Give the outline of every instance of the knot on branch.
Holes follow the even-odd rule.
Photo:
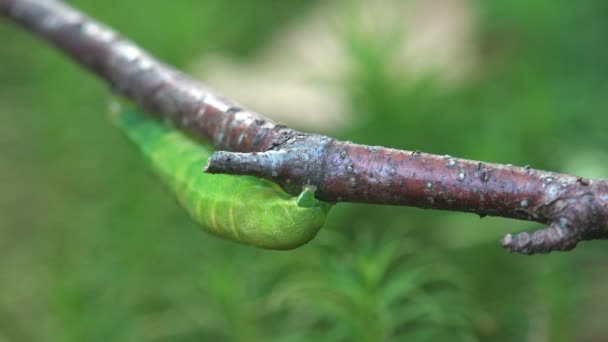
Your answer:
[[[295,133],[288,139],[273,145],[273,149],[263,152],[242,153],[223,151],[215,152],[204,167],[204,172],[243,175],[250,175],[267,179],[279,184],[285,191],[295,196],[301,192],[303,186],[312,185],[322,189],[324,169],[323,161],[326,149],[333,139],[318,135],[304,135]]]
[[[517,252],[525,254],[546,253],[553,251],[567,251],[573,249],[581,240],[604,239],[608,238],[608,188],[605,181],[595,181],[594,185],[587,181],[583,182],[579,179],[576,183],[561,187],[562,192],[556,193],[554,188],[548,188],[545,195],[545,199],[536,207],[537,211],[547,218],[548,227],[531,233],[525,232],[517,234],[507,234],[501,241],[502,246],[512,252]]]

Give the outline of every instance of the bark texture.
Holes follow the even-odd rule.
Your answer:
[[[501,165],[374,146],[366,146],[335,140],[329,137],[298,132],[272,122],[213,92],[197,81],[155,59],[115,32],[65,4],[49,0],[0,0],[0,13],[53,44],[107,82],[114,92],[127,96],[143,108],[171,121],[177,126],[212,142],[219,149],[205,167],[206,172],[255,175],[275,181],[291,194],[299,194],[303,185],[314,185],[317,189],[316,197],[329,202],[352,202],[400,205],[476,213],[481,216],[500,216],[543,223],[549,226],[533,233],[507,234],[500,243],[510,251],[529,254],[573,249],[580,240],[608,238],[608,182],[508,165]]]

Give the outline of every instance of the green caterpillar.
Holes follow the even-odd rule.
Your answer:
[[[212,148],[196,142],[184,134],[140,113],[135,108],[125,107],[113,111],[113,117],[116,124],[140,150],[155,171],[177,197],[178,201],[204,230],[220,237],[238,242],[263,248],[283,250],[299,247],[312,239],[324,223],[327,214],[332,204],[314,199],[314,187],[305,187],[299,197],[293,197],[285,192],[272,182],[248,176],[216,175],[203,173],[202,169],[213,152]]]

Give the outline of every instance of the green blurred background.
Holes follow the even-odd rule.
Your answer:
[[[200,232],[154,177],[135,150],[110,123],[106,113],[110,94],[105,85],[61,54],[2,19],[0,31],[0,341],[368,341],[399,340],[602,341],[607,339],[608,280],[605,241],[583,242],[573,252],[531,257],[509,254],[499,247],[497,241],[506,232],[538,228],[537,224],[463,214],[395,207],[339,204],[330,215],[328,224],[313,242],[292,252],[264,251],[224,241]],[[472,29],[465,38],[467,53],[433,72],[394,66],[401,58],[399,43],[414,38],[397,25],[388,30],[368,29],[385,24],[385,17],[360,10],[364,2],[332,2],[331,35],[340,43],[347,70],[332,79],[348,113],[346,126],[321,125],[313,130],[358,142],[559,171],[594,177],[608,176],[608,43],[608,2],[601,0],[472,1],[432,0],[424,15],[403,12],[403,18],[433,19],[433,11],[466,10]],[[221,54],[246,66],[257,58],[266,45],[311,12],[324,12],[324,2],[298,0],[104,1],[77,0],[69,2],[110,25],[163,60],[205,79],[205,56]],[[369,1],[400,18],[404,1]],[[467,71],[447,82],[442,72],[464,60]],[[320,64],[325,63],[325,50],[310,45]],[[300,121],[283,121],[312,131]],[[293,61],[292,69],[307,69]],[[306,111],[307,103],[292,103]]]

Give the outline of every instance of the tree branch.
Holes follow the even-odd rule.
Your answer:
[[[332,202],[342,201],[410,206],[477,213],[481,216],[499,216],[544,223],[549,227],[533,233],[507,234],[500,243],[509,250],[528,254],[573,249],[580,240],[608,238],[608,183],[602,180],[592,180],[522,167],[494,164],[414,152],[353,144],[314,134],[301,133],[274,123],[213,92],[186,75],[158,61],[115,32],[62,3],[48,0],[0,0],[0,13],[53,44],[107,82],[113,90],[134,100],[139,106],[172,121],[176,126],[209,140],[219,149],[227,150],[215,153],[205,168],[206,172],[255,175],[275,181],[291,194],[298,194],[305,183],[317,186],[316,198]]]

